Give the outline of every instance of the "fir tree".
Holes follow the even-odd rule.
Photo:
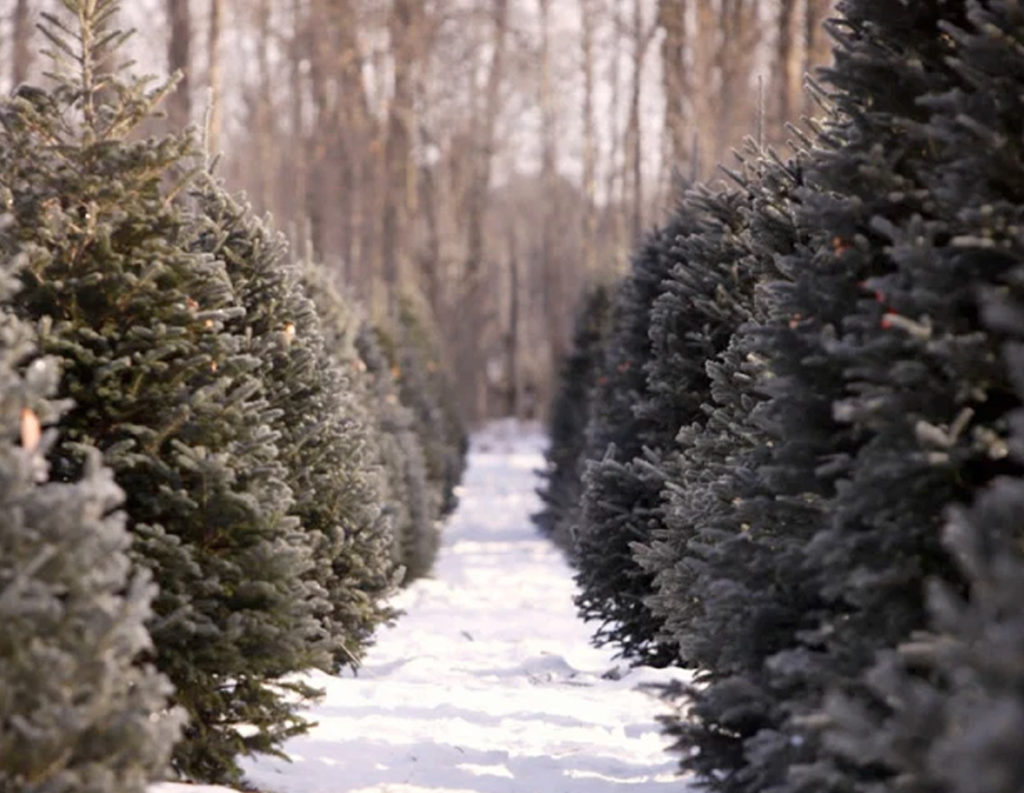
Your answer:
[[[678,643],[681,659],[698,670],[694,686],[686,690],[687,717],[669,721],[669,732],[678,736],[687,756],[683,764],[720,789],[756,789],[769,783],[765,767],[750,767],[744,756],[744,741],[781,722],[782,716],[761,672],[765,659],[786,643],[806,602],[800,578],[774,568],[781,559],[792,564],[800,545],[779,543],[773,525],[794,526],[806,517],[806,504],[774,497],[772,458],[774,440],[765,421],[766,398],[759,386],[765,375],[765,360],[751,349],[749,330],[768,320],[769,313],[758,287],[765,279],[780,278],[777,257],[791,253],[798,244],[791,197],[800,185],[800,164],[765,161],[755,146],[745,174],[733,174],[744,187],[742,193],[690,196],[703,217],[696,232],[680,241],[682,260],[676,280],[661,300],[660,327],[689,329],[687,333],[658,333],[665,341],[651,374],[664,370],[663,388],[670,398],[671,375],[687,362],[679,353],[700,354],[700,342],[708,346],[707,381],[696,394],[705,400],[678,433],[679,455],[668,461],[664,527],[656,532],[648,548],[637,548],[638,559],[656,576],[650,607],[665,619],[665,633]],[[672,368],[673,355],[683,359]],[[691,389],[701,384],[689,378]]]
[[[963,9],[947,3],[884,4],[848,2],[834,68],[828,74],[838,111],[805,166],[807,186],[800,191],[799,228],[807,243],[779,259],[783,277],[764,287],[768,320],[745,329],[741,343],[766,363],[758,387],[768,398],[753,418],[766,431],[771,453],[758,469],[766,495],[740,502],[756,555],[729,575],[728,561],[714,569],[704,589],[731,594],[742,577],[801,583],[777,588],[761,605],[794,617],[787,630],[769,633],[775,652],[739,675],[736,682],[760,692],[768,720],[746,724],[735,772],[722,777],[727,790],[874,790],[885,775],[868,757],[859,762],[834,754],[821,740],[823,698],[830,690],[875,714],[885,710],[861,677],[878,651],[893,646],[924,624],[923,583],[928,575],[955,576],[937,541],[945,504],[963,499],[1000,469],[982,439],[997,433],[1006,402],[992,341],[979,332],[974,296],[982,278],[1000,279],[1000,262],[963,256],[947,245],[959,226],[927,188],[949,163],[922,129],[928,115],[921,98],[944,92],[949,84],[950,39],[941,35],[940,22],[959,19]],[[771,506],[792,505],[790,518]]]
[[[304,273],[304,281],[322,319],[326,350],[342,371],[349,372],[355,396],[373,429],[378,463],[383,471],[381,497],[384,513],[391,527],[391,559],[396,568],[402,567],[402,583],[407,584],[430,571],[439,543],[438,518],[441,506],[441,493],[431,493],[420,443],[414,431],[414,418],[411,411],[402,404],[389,366],[368,323],[362,320],[352,301],[346,300],[321,268],[309,264]]]
[[[735,438],[724,444],[705,423],[709,415],[720,421],[712,397],[712,386],[724,386],[717,370],[708,367],[708,362],[716,363],[740,324],[751,317],[755,268],[751,266],[745,231],[747,195],[737,192],[716,193],[700,187],[685,195],[676,213],[689,215],[689,233],[679,235],[671,245],[676,263],[663,283],[663,290],[652,306],[649,334],[652,342],[651,358],[647,365],[647,398],[636,408],[639,416],[660,417],[664,425],[678,425],[677,443],[667,447],[661,465],[666,482],[664,522],[652,531],[649,542],[633,547],[638,563],[654,576],[648,607],[665,621],[665,636],[685,647],[690,617],[684,604],[698,602],[699,593],[692,591],[692,561],[686,561],[688,546],[710,507],[708,490],[728,466],[727,458],[712,459],[714,451],[724,450],[727,456],[734,450]],[[689,512],[680,502],[692,498]]]
[[[678,212],[665,228],[651,234],[634,257],[633,270],[616,295],[601,374],[594,396],[594,410],[587,428],[587,462],[576,546],[578,595],[575,602],[583,619],[601,621],[594,642],[615,645],[626,659],[660,666],[671,662],[677,651],[661,637],[662,618],[652,615],[644,602],[652,587],[653,576],[638,565],[632,555],[632,544],[646,542],[661,520],[661,492],[665,483],[660,455],[673,443],[678,426],[673,415],[639,414],[633,409],[647,400],[646,368],[651,358],[650,311],[676,261],[672,246],[677,237],[691,232],[690,216]]]
[[[185,737],[175,750],[175,768],[198,779],[223,780],[237,777],[236,754],[271,750],[305,724],[295,715],[299,704],[280,678],[315,661],[315,592],[307,584],[311,550],[291,513],[292,502],[255,359],[234,326],[243,313],[221,262],[190,249],[189,218],[178,200],[190,183],[196,148],[188,135],[171,135],[158,140],[134,140],[129,135],[150,113],[167,86],[152,91],[112,66],[124,37],[110,28],[118,6],[113,0],[65,0],[67,15],[43,17],[58,72],[53,90],[23,89],[1,108],[0,177],[14,221],[0,233],[0,252],[25,251],[27,259],[14,305],[21,315],[38,323],[41,350],[60,359],[64,373],[59,394],[75,403],[61,421],[61,439],[50,452],[55,480],[77,479],[85,463],[81,445],[97,446],[126,494],[133,559],[150,571],[159,587],[150,624],[157,666],[175,685],[174,701],[188,712]]]
[[[90,452],[80,481],[47,484],[44,454],[55,438],[52,430],[41,431],[57,419],[62,405],[48,399],[58,380],[55,361],[38,357],[29,327],[0,310],[0,621],[0,789],[6,793],[73,790],[85,793],[143,792],[148,783],[164,774],[180,727],[180,714],[166,708],[171,685],[148,664],[136,663],[152,646],[145,626],[155,589],[145,571],[132,572],[127,551],[130,541],[123,514],[114,511],[124,499],[108,470],[100,467],[97,453]],[[15,285],[5,267],[0,267],[0,300],[8,301]]]
[[[382,599],[393,588],[389,551],[391,527],[381,511],[382,480],[372,417],[355,381],[357,374],[351,367],[355,352],[328,348],[316,304],[305,292],[301,267],[290,263],[283,239],[269,231],[248,207],[235,201],[209,178],[193,193],[199,209],[195,248],[222,260],[245,314],[233,322],[237,333],[245,336],[249,353],[260,362],[259,373],[272,414],[270,426],[277,437],[280,461],[286,466],[286,484],[296,496],[293,511],[313,548],[315,566],[307,573],[324,597],[318,609],[321,646],[328,651],[334,665],[358,665],[375,628],[393,615]]]
[[[396,382],[401,403],[413,412],[414,428],[422,447],[428,480],[440,500],[440,518],[451,515],[457,505],[455,491],[464,470],[468,441],[440,353],[437,333],[430,316],[430,309],[421,298],[413,293],[406,293],[398,302],[398,312],[390,327],[378,327],[377,335]]]
[[[917,635],[897,652],[888,651],[866,679],[874,698],[840,692],[830,700],[830,714],[839,727],[828,734],[829,745],[844,762],[869,767],[893,789],[938,791],[1011,790],[1021,786],[1021,764],[1011,735],[1019,734],[1020,675],[1015,673],[1020,643],[1021,534],[1015,512],[1020,507],[1022,358],[1021,348],[1024,314],[1021,274],[1024,255],[1018,230],[1024,213],[1024,147],[1021,143],[1024,19],[1015,4],[967,2],[965,19],[951,14],[937,23],[951,49],[944,61],[951,85],[932,91],[918,103],[929,116],[910,130],[915,140],[938,151],[943,166],[921,171],[932,207],[932,220],[918,224],[918,237],[884,226],[893,241],[891,253],[903,266],[914,265],[887,318],[895,331],[906,327],[904,305],[917,305],[928,334],[928,348],[947,379],[947,409],[957,412],[957,420],[943,425],[926,414],[914,425],[922,456],[932,468],[954,481],[959,503],[976,497],[973,508],[957,507],[946,533],[947,545],[966,579],[963,587],[936,579],[932,584],[930,634]],[[934,505],[920,514],[934,527]]]
[[[601,362],[601,354],[607,331],[609,308],[608,288],[599,284],[584,294],[576,318],[572,351],[562,363],[557,391],[552,405],[549,430],[550,444],[546,454],[546,466],[542,474],[545,482],[537,492],[544,504],[543,510],[532,517],[538,527],[571,557],[574,553],[573,528],[578,522],[578,511],[583,488],[582,483],[586,429],[593,407],[592,398]]]
[[[401,403],[397,386],[374,331],[365,321],[360,327],[355,341],[360,363],[366,370],[369,381],[369,395],[377,406],[378,424],[381,435],[381,462],[389,472],[390,491],[386,502],[393,513],[395,531],[395,559],[405,570],[402,584],[406,585],[430,572],[440,544],[441,494],[431,492],[421,442],[415,431],[415,418],[411,410]]]

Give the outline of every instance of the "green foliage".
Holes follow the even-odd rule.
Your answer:
[[[47,483],[44,453],[54,440],[54,431],[36,432],[57,419],[63,406],[48,399],[59,379],[54,360],[37,358],[35,339],[28,326],[0,310],[0,622],[0,791],[35,793],[70,790],[86,793],[141,793],[166,771],[172,745],[180,729],[181,715],[166,708],[171,685],[148,664],[137,663],[152,647],[145,625],[155,589],[145,571],[130,572],[129,541],[123,513],[115,512],[124,497],[94,451],[88,454],[82,477],[75,482]],[[0,268],[0,300],[9,301],[14,285],[6,268]]]
[[[598,285],[583,296],[576,318],[572,351],[562,363],[558,387],[552,407],[549,425],[550,445],[546,455],[546,467],[542,474],[545,480],[538,493],[544,505],[543,510],[532,517],[539,528],[571,557],[574,553],[573,527],[578,523],[578,511],[583,489],[583,473],[586,427],[593,409],[592,397],[600,369],[602,349],[607,331],[610,302],[608,288]]]
[[[175,684],[174,700],[189,718],[174,766],[189,776],[218,781],[237,777],[236,754],[271,750],[305,725],[295,714],[306,688],[281,682],[281,677],[318,661],[318,593],[310,580],[312,550],[296,516],[286,463],[279,458],[274,407],[268,403],[261,371],[225,263],[194,247],[193,221],[182,200],[200,160],[188,135],[138,141],[128,135],[145,119],[162,93],[112,67],[121,36],[107,29],[117,3],[66,1],[78,25],[47,16],[45,31],[54,48],[57,73],[53,90],[23,89],[0,108],[0,183],[11,221],[0,233],[0,254],[24,252],[23,287],[10,303],[21,316],[37,325],[41,350],[59,359],[64,372],[59,394],[74,402],[61,421],[61,437],[49,452],[55,480],[76,480],[87,463],[84,446],[97,447],[125,493],[134,562],[150,571],[159,588],[149,625],[155,647],[155,664]]]
[[[632,552],[633,543],[645,543],[661,521],[661,493],[666,481],[661,457],[673,443],[678,426],[672,415],[634,409],[649,400],[646,370],[653,354],[649,328],[649,314],[666,278],[676,264],[673,241],[691,230],[692,217],[683,210],[673,215],[666,227],[649,235],[634,258],[632,273],[622,284],[614,300],[604,358],[592,400],[593,408],[587,428],[584,484],[575,549],[579,591],[576,602],[582,618],[602,622],[594,641],[599,644],[614,644],[626,659],[662,666],[674,660],[677,648],[662,635],[663,619],[652,614],[644,601],[653,586],[653,576],[637,564]]]
[[[358,665],[375,627],[394,616],[382,599],[393,587],[393,571],[389,559],[390,527],[380,508],[383,485],[373,421],[351,365],[354,355],[327,343],[318,308],[303,286],[301,268],[289,263],[285,242],[270,232],[247,207],[234,201],[224,190],[206,179],[192,194],[198,206],[194,248],[222,260],[244,313],[230,326],[246,340],[246,352],[259,361],[258,374],[263,385],[269,410],[268,425],[276,438],[279,460],[285,467],[285,485],[296,495],[292,511],[313,551],[314,566],[306,573],[307,582],[319,592],[316,614],[320,626],[316,636],[307,638],[309,646],[328,653],[315,659],[318,666]]]
[[[1020,428],[1024,163],[1022,151],[1024,18],[1015,2],[847,0],[833,31],[838,45],[823,118],[791,163],[749,161],[734,199],[693,192],[683,200],[689,226],[639,252],[606,353],[609,384],[586,431],[603,458],[588,470],[581,530],[582,606],[606,621],[597,637],[638,646],[639,624],[655,642],[670,641],[698,674],[670,728],[687,754],[684,762],[710,790],[750,793],[1009,790],[1019,788],[1020,579]],[[679,260],[659,281],[657,256]],[[644,360],[644,381],[623,365]],[[939,539],[954,507],[946,546]]]
[[[422,299],[411,293],[403,296],[399,302],[398,315],[391,328],[377,327],[377,338],[388,362],[397,387],[400,402],[412,411],[414,419],[413,427],[422,447],[428,480],[439,505],[439,517],[444,518],[451,514],[457,504],[455,489],[461,479],[468,447],[468,435],[461,422],[453,390],[447,378],[429,308]]]
[[[405,570],[403,586],[429,573],[440,545],[441,498],[429,485],[425,460],[413,412],[402,404],[396,383],[373,330],[364,322],[359,328],[355,341],[360,363],[365,367],[369,383],[368,396],[377,407],[378,424],[381,437],[380,449],[382,463],[388,471],[389,492],[384,503],[392,513],[395,530],[394,558]]]
[[[311,265],[304,271],[304,280],[322,318],[326,349],[341,369],[349,373],[361,409],[372,426],[378,463],[382,470],[380,502],[391,529],[390,556],[393,566],[403,569],[402,583],[406,584],[430,571],[439,542],[439,499],[430,491],[420,442],[413,429],[413,414],[400,402],[389,364],[385,361],[372,331],[354,308],[352,302],[344,298],[322,269]]]

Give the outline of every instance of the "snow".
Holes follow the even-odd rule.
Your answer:
[[[574,616],[572,573],[557,549],[536,534],[528,516],[538,508],[536,470],[542,466],[544,438],[537,427],[508,421],[493,423],[473,438],[459,509],[445,529],[443,546],[431,578],[416,582],[396,597],[395,604],[406,613],[395,626],[382,632],[357,676],[307,675],[307,679],[326,693],[306,714],[317,726],[283,746],[291,762],[265,755],[243,761],[247,784],[270,793],[649,793],[686,790],[654,717],[665,708],[643,684],[669,682],[680,670],[630,669],[613,661],[611,652],[589,646],[590,629]],[[166,784],[151,787],[150,793],[215,793],[216,789]]]

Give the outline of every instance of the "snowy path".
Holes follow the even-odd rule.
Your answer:
[[[650,694],[636,689],[639,683],[668,680],[668,671],[622,669],[621,681],[601,677],[615,666],[610,653],[589,647],[590,628],[574,617],[572,575],[558,551],[537,536],[527,516],[537,508],[535,470],[541,466],[542,436],[501,422],[474,438],[459,509],[445,530],[444,543],[432,579],[417,582],[398,596],[397,605],[406,612],[395,627],[381,633],[358,677],[310,676],[327,694],[307,715],[319,725],[284,746],[292,763],[267,757],[244,763],[247,780],[262,791],[288,793],[648,793],[686,790],[654,720],[662,705]]]

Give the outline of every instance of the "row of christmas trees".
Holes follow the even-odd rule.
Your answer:
[[[190,133],[143,140],[139,130],[164,92],[115,68],[123,36],[113,30],[116,0],[63,0],[64,14],[43,19],[56,69],[51,90],[22,87],[0,106],[0,648],[0,790],[134,792],[172,766],[187,777],[211,781],[232,780],[240,753],[275,751],[283,739],[306,728],[296,711],[313,691],[287,675],[314,667],[330,670],[357,664],[375,628],[394,616],[384,598],[396,583],[426,572],[436,549],[439,520],[451,509],[465,449],[422,314],[407,300],[387,330],[371,329],[320,273],[290,264],[283,243],[214,180]]]
[[[556,409],[540,525],[568,549],[578,570],[580,614],[601,623],[596,640],[616,646],[629,660],[695,669],[694,684],[674,691],[680,711],[668,721],[689,768],[708,789],[732,793],[904,793],[1010,793],[1024,789],[1024,7],[1014,0],[844,0],[832,25],[836,58],[814,89],[824,111],[787,161],[752,147],[730,190],[690,189],[670,220],[636,252],[631,273],[612,298],[598,288],[585,301]]]

